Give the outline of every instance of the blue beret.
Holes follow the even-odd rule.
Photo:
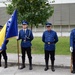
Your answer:
[[[28,25],[28,22],[24,20],[22,21],[22,25]]]
[[[1,26],[0,24],[0,28],[3,28],[2,24]]]
[[[48,22],[47,21],[46,26],[51,26],[53,24]]]

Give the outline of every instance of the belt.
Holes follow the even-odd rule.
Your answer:
[[[31,40],[22,40],[22,42],[26,42]]]
[[[54,42],[46,42],[46,44],[54,44]]]
[[[26,40],[22,40],[22,42],[26,42]]]

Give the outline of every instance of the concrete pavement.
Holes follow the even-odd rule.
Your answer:
[[[66,68],[54,68],[56,69],[55,72],[52,72],[50,68],[48,71],[44,71],[44,66],[33,66],[33,70],[29,70],[29,66],[27,65],[25,66],[27,67],[21,70],[16,67],[18,66],[13,66],[6,68],[8,69],[0,68],[0,75],[72,75],[70,72],[70,70]]]
[[[70,56],[66,55],[67,56],[63,55],[56,55],[55,66],[56,71],[54,72],[50,71],[52,70],[50,68],[46,73],[44,70],[45,67],[44,56],[43,54],[37,55],[39,54],[34,54],[32,55],[33,61],[33,70],[31,71],[29,70],[28,59],[26,55],[26,68],[22,69],[24,70],[19,70],[17,64],[17,60],[18,62],[17,58],[17,54],[9,54],[8,52],[8,68],[4,69],[3,65],[5,64],[3,63],[2,62],[2,67],[0,67],[0,75],[72,75],[70,72]],[[20,57],[20,64],[21,62],[21,53],[19,59]],[[3,58],[2,61],[3,62],[4,62]],[[50,63],[49,64],[50,66]]]
[[[70,56],[68,55],[56,55],[55,58],[55,66],[60,67],[70,67]],[[44,54],[38,54],[40,55],[36,54],[33,54],[32,57],[33,65],[45,65]],[[18,62],[18,58],[17,54],[9,54],[8,52],[7,56],[8,54],[8,62],[11,63],[17,63]],[[26,64],[28,64],[28,59],[26,54]],[[21,53],[19,56],[20,64],[21,62]],[[49,64],[50,66],[50,61]],[[3,60],[2,59],[2,61],[3,61]]]

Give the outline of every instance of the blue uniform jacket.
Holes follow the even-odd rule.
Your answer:
[[[6,46],[9,41],[10,40],[5,40],[3,45],[2,46],[2,50],[6,50],[7,48],[7,46]]]
[[[44,49],[50,51],[56,50],[55,49],[55,45],[58,41],[58,37],[56,32],[52,30],[50,31],[46,31],[43,33],[42,40],[45,44]],[[52,43],[53,44],[48,44],[48,42]]]
[[[33,35],[31,30],[27,29],[26,32],[26,34],[23,29],[19,31],[19,41],[21,38],[21,47],[28,48],[26,47],[31,47],[32,46],[31,42],[33,39]]]
[[[74,51],[75,49],[75,30],[74,28],[71,32],[70,37],[70,47],[73,47]]]

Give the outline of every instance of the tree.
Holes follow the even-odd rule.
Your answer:
[[[17,7],[18,13],[18,21],[20,24],[22,20],[26,20],[30,23],[31,27],[32,30],[33,25],[37,26],[38,28],[38,24],[40,24],[44,25],[48,18],[50,18],[52,15],[54,10],[52,6],[49,4],[47,0],[12,0],[11,5],[10,3],[7,7],[7,12],[8,14],[12,14],[12,13]]]

